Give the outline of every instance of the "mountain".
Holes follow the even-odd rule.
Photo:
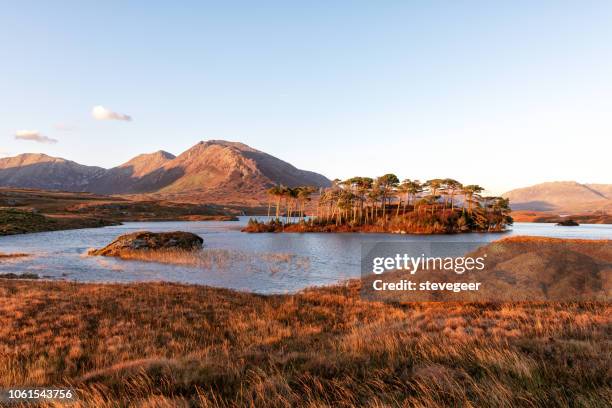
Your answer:
[[[168,162],[176,158],[177,157],[169,153],[161,150],[156,152],[148,154],[142,154],[135,157],[124,164],[119,166],[116,168],[110,170],[125,170],[129,171],[132,177],[142,177],[161,167]]]
[[[139,192],[145,192],[149,190],[155,190],[154,186],[149,187],[143,184],[142,178],[158,170],[164,165],[177,157],[169,153],[161,150],[153,153],[138,155],[122,165],[113,168],[101,173],[96,177],[90,181],[87,190],[93,192],[103,194],[123,194]]]
[[[528,187],[516,189],[503,194],[504,198],[509,198],[513,210],[551,211],[556,212],[578,213],[583,212],[590,212],[607,209],[612,211],[612,184],[582,184],[572,181],[565,181],[561,182],[547,182]]]
[[[153,180],[159,183],[157,193],[179,200],[186,195],[197,196],[200,201],[221,202],[232,202],[231,196],[253,203],[265,201],[265,190],[275,184],[283,184],[289,186],[307,185],[328,186],[330,181],[319,174],[298,169],[288,163],[243,144],[218,140],[199,143],[164,165],[159,171],[146,176],[144,180]]]
[[[0,186],[23,187],[72,191],[85,191],[103,194],[145,194],[166,199],[229,204],[258,205],[266,201],[266,189],[276,184],[283,184],[289,186],[308,185],[324,187],[330,185],[330,181],[320,174],[298,169],[286,162],[241,143],[219,140],[201,141],[177,157],[164,151],[140,155],[117,167],[107,170],[97,167],[82,166],[76,163],[43,155],[24,155],[0,160]]]
[[[105,169],[98,167],[81,165],[75,162],[42,154],[26,154],[0,159],[0,186],[45,189],[55,189],[71,191],[84,191],[89,185],[91,180],[104,173]]]

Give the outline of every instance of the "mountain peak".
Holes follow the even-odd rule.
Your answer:
[[[155,151],[157,152],[141,154],[133,158],[127,162],[119,166],[120,169],[131,169],[131,177],[141,177],[158,169],[168,162],[176,158],[173,154],[162,150]]]
[[[171,153],[168,152],[163,150],[159,150],[150,154],[155,156],[160,157],[171,160],[175,158],[176,156]]]
[[[13,157],[8,157],[0,159],[0,168],[7,168],[25,166],[33,165],[41,163],[64,163],[68,161],[61,158],[52,157],[42,153],[24,153]]]
[[[213,139],[205,141],[201,141],[196,145],[208,146],[212,146],[214,145],[219,146],[230,147],[235,148],[241,151],[247,151],[256,152],[259,151],[243,143],[224,140],[218,139]]]
[[[70,191],[86,191],[105,194],[130,194],[151,193],[167,199],[182,201],[248,205],[260,205],[267,200],[266,190],[272,185],[283,184],[292,187],[301,185],[328,186],[331,182],[322,175],[313,172],[301,170],[282,160],[242,143],[215,139],[199,142],[177,157],[163,150],[136,156],[124,164],[108,170],[95,167],[81,166],[76,163],[41,155],[28,155],[0,160],[0,186],[64,189]]]
[[[106,171],[100,167],[86,166],[61,158],[57,158],[40,153],[25,153],[17,156],[0,159],[0,186],[59,190],[76,191],[85,191],[91,179]]]

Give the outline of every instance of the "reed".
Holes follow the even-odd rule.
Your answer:
[[[599,303],[538,303],[476,304],[438,303],[390,304],[363,301],[359,296],[359,281],[326,288],[308,289],[294,295],[265,296],[208,287],[162,283],[120,284],[80,284],[68,282],[0,281],[0,388],[20,386],[70,386],[78,388],[80,400],[75,406],[208,407],[264,406],[411,406],[428,407],[451,406],[606,406],[610,399],[611,305]]]
[[[19,258],[30,256],[28,254],[22,253],[1,253],[0,251],[0,260],[4,259],[8,259]]]

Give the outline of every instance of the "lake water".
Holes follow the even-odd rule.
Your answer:
[[[502,233],[476,233],[445,235],[349,234],[308,233],[304,234],[249,234],[240,232],[241,226],[245,225],[249,217],[241,217],[238,222],[130,222],[120,226],[8,236],[0,237],[0,252],[6,253],[23,252],[34,255],[31,257],[0,262],[0,273],[35,273],[45,278],[93,282],[171,281],[202,284],[265,293],[284,293],[293,292],[309,286],[330,284],[360,275],[361,244],[365,242],[394,242],[401,241],[458,242],[480,244],[513,235],[525,235],[569,238],[612,239],[612,225],[583,225],[576,227],[562,227],[551,224],[529,223],[516,223],[510,232]],[[159,231],[189,231],[199,235],[205,240],[205,248],[211,259],[211,265],[192,267],[122,260],[104,257],[91,257],[84,255],[89,248],[105,246],[119,235],[140,230]]]

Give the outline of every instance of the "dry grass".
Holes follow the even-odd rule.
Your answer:
[[[28,254],[22,253],[8,253],[10,254],[0,252],[0,261],[2,261],[4,259],[9,259],[20,258],[29,256]]]
[[[159,249],[157,250],[121,250],[116,257],[125,260],[130,260],[146,262],[151,262],[196,267],[204,269],[230,270],[237,266],[251,270],[257,270],[268,267],[271,272],[279,271],[281,267],[292,267],[298,270],[308,270],[310,266],[309,258],[287,253],[253,253],[236,250],[216,249],[191,250],[173,249]]]
[[[531,222],[554,223],[569,219],[573,219],[581,224],[612,224],[612,213],[598,211],[591,213],[573,213],[564,217],[560,217],[557,213],[525,210],[521,210],[512,212],[511,214],[515,222]]]
[[[543,406],[609,406],[611,399],[611,309],[609,304],[385,304],[359,300],[359,283],[309,290],[290,296],[262,296],[200,286],[155,283],[123,285],[83,284],[56,282],[0,281],[0,388],[19,386],[68,385],[78,388],[82,398],[79,406],[111,407],[118,406],[156,407],[205,406],[334,406],[406,406],[429,407],[452,406]]]

